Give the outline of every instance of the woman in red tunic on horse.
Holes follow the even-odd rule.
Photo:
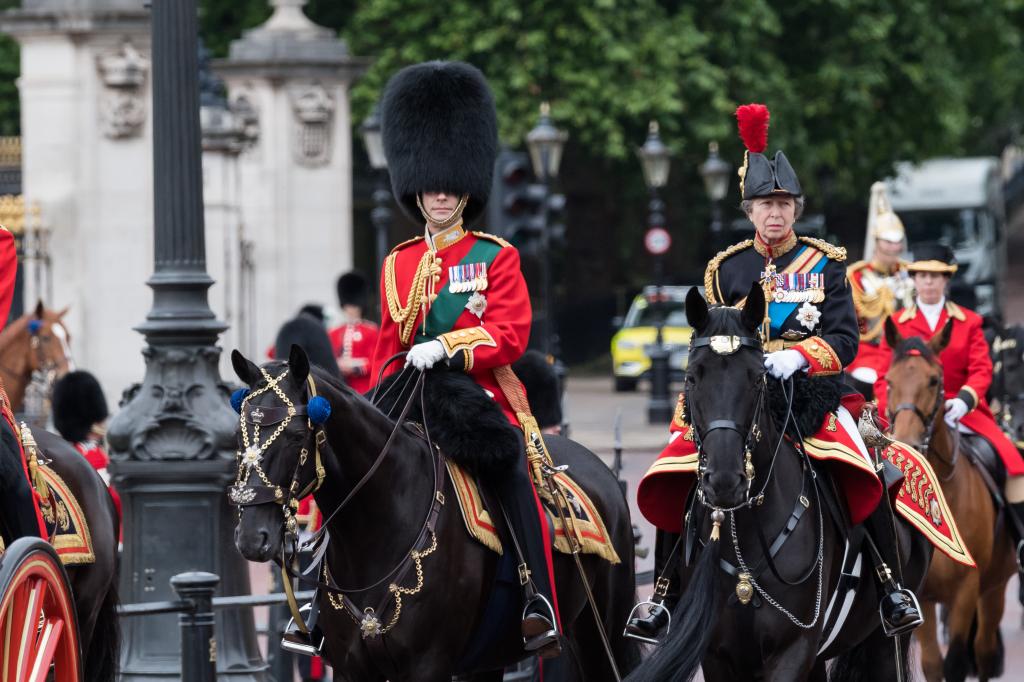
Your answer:
[[[927,341],[942,331],[947,322],[951,324],[950,341],[939,357],[942,366],[945,398],[945,420],[949,426],[956,429],[975,451],[982,455],[991,452],[999,456],[989,458],[1001,463],[1006,472],[1005,497],[1011,522],[1009,528],[1014,537],[1019,568],[1024,558],[1024,459],[1016,447],[998,426],[985,397],[994,375],[989,346],[982,330],[982,319],[978,314],[947,299],[946,290],[952,276],[957,270],[952,251],[947,245],[931,244],[915,248],[915,261],[907,268],[913,277],[917,294],[914,304],[893,313],[892,317],[902,337],[919,336]],[[885,414],[888,386],[884,378],[891,360],[891,348],[883,341],[882,348],[885,352],[878,370],[879,379],[874,386],[880,413]]]

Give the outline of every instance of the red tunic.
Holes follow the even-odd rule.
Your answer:
[[[993,368],[988,346],[982,330],[982,318],[974,312],[947,301],[934,330],[930,328],[924,314],[915,306],[895,312],[892,318],[903,337],[917,336],[928,340],[945,325],[947,320],[953,319],[953,326],[950,341],[939,357],[943,370],[943,381],[946,400],[959,397],[968,405],[969,411],[959,422],[986,439],[1000,455],[1010,476],[1024,475],[1024,458],[998,426],[985,399],[986,393],[992,380]],[[884,358],[878,369],[879,378],[874,388],[879,404],[879,412],[885,414],[888,388],[884,378],[891,361],[891,349],[883,339]]]
[[[12,303],[18,264],[15,240],[14,236],[8,229],[0,227],[0,329],[6,324]]]
[[[441,247],[436,251],[434,291],[439,292],[449,284],[449,267],[459,264],[479,239],[497,240],[503,246],[487,269],[487,287],[481,293],[487,301],[481,317],[467,309],[462,311],[451,330],[437,336],[445,345],[451,359],[460,351],[464,352],[469,375],[497,401],[511,422],[518,426],[518,422],[494,375],[493,369],[516,361],[526,349],[529,337],[532,315],[528,290],[521,272],[518,251],[506,242],[482,233],[464,232],[457,226],[435,236],[435,243]],[[422,328],[425,306],[414,312],[415,322],[412,333],[403,343],[400,327],[390,312],[393,304],[401,308],[409,305],[410,292],[417,269],[428,248],[425,239],[419,237],[399,245],[393,252],[395,283],[394,290],[389,294],[386,273],[381,275],[381,300],[387,302],[382,314],[382,321],[370,373],[375,380],[383,364],[394,354],[408,350],[415,342],[415,334]],[[389,366],[385,376],[401,369],[403,361],[397,360]],[[448,244],[443,240],[450,234],[456,235]]]
[[[335,356],[339,361],[339,368],[341,368],[341,360],[351,361],[353,366],[349,369],[341,370],[348,385],[359,393],[366,393],[374,382],[374,378],[370,375],[370,367],[379,332],[377,325],[367,321],[360,321],[355,323],[347,323],[330,330],[329,336]]]

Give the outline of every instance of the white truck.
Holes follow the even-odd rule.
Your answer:
[[[902,162],[896,164],[896,174],[885,181],[894,212],[902,219],[907,233],[907,248],[912,256],[915,245],[930,242],[942,242],[954,250],[959,268],[955,278],[972,287],[977,300],[977,313],[985,315],[1001,312],[1002,285],[1007,261],[1005,205],[999,159],[995,157],[937,158],[917,164]],[[865,245],[865,258],[870,259],[874,248],[874,237],[868,233]]]

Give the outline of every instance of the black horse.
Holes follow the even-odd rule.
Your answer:
[[[72,588],[79,631],[78,636],[82,652],[84,679],[89,682],[107,682],[114,679],[117,670],[120,640],[117,611],[118,600],[117,585],[119,522],[113,501],[102,479],[89,463],[74,447],[57,435],[36,428],[32,433],[41,456],[48,465],[67,485],[79,503],[88,523],[95,559],[94,563],[65,566]],[[11,537],[5,527],[3,533],[8,545]]]
[[[481,682],[502,680],[502,667],[526,657],[519,634],[518,596],[508,625],[469,669],[462,669],[465,651],[482,622],[500,559],[468,536],[456,504],[456,494],[439,458],[418,429],[397,424],[367,400],[317,368],[311,370],[305,351],[294,346],[287,363],[273,362],[259,368],[236,351],[231,356],[237,375],[253,390],[242,411],[261,410],[266,435],[282,424],[269,425],[287,402],[307,411],[313,392],[330,402],[330,416],[321,425],[325,438],[315,456],[317,425],[304,417],[290,421],[262,451],[240,456],[240,468],[258,464],[266,485],[299,493],[317,486],[316,461],[322,462],[323,474],[314,498],[327,521],[328,541],[320,580],[327,574],[345,593],[319,593],[319,625],[325,635],[324,656],[333,664],[336,678],[361,682],[414,680],[447,682],[458,672]],[[566,463],[599,509],[622,563],[615,565],[593,555],[581,558],[619,669],[625,673],[639,661],[638,650],[620,635],[635,594],[631,527],[628,507],[614,476],[597,457],[572,440],[548,436],[546,441],[556,463]],[[561,620],[577,678],[589,682],[614,679],[572,558],[556,554],[555,565]],[[286,509],[291,494],[275,501],[274,494],[242,503],[235,544],[246,559],[263,562],[280,557],[286,537]],[[398,602],[386,599],[391,584],[408,589]],[[282,393],[260,390],[287,371],[287,376],[276,384]],[[244,495],[262,488],[254,473]],[[427,531],[430,510],[438,510],[432,533]],[[366,483],[335,513],[360,480]],[[350,598],[358,610],[346,611],[343,598]],[[386,629],[386,634],[374,636],[366,631]],[[240,433],[240,453],[248,446]],[[409,567],[403,576],[394,567]],[[419,562],[408,560],[413,549]]]
[[[685,592],[673,614],[672,629],[660,647],[629,679],[662,682],[691,680],[700,665],[708,682],[740,680],[780,681],[827,680],[826,660],[839,656],[831,670],[831,680],[906,680],[908,636],[891,639],[882,635],[878,607],[881,596],[871,568],[874,564],[865,554],[859,587],[844,625],[831,643],[823,640],[826,607],[838,585],[845,544],[826,504],[825,478],[815,467],[816,477],[763,403],[768,381],[757,331],[764,318],[765,304],[760,287],[755,283],[742,310],[732,307],[710,308],[694,288],[686,299],[686,313],[694,331],[686,376],[687,414],[701,450],[699,476],[687,523],[700,556],[681,572]],[[915,588],[922,582],[931,556],[930,544],[901,523],[898,532],[904,556],[903,583]],[[761,547],[772,543],[797,509],[801,495],[807,500],[806,511],[774,557],[775,569],[769,571]],[[747,581],[722,569],[721,559],[749,574]],[[720,540],[714,540],[712,516],[720,520]],[[737,598],[742,594],[753,602],[745,605]]]

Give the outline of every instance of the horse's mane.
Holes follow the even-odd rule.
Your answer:
[[[32,316],[29,314],[20,317],[12,322],[0,332],[0,349],[6,348],[12,342],[14,338],[22,333],[26,330],[29,320]]]
[[[920,356],[931,362],[937,362],[936,355],[924,339],[919,336],[912,336],[904,339],[894,350],[893,362],[901,360],[911,356]]]

